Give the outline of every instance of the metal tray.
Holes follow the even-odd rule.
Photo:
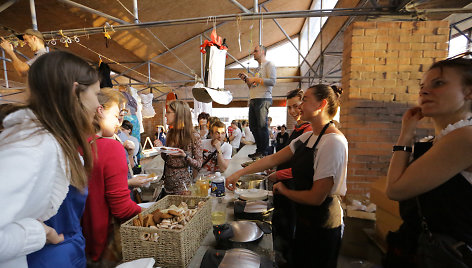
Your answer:
[[[247,221],[235,221],[230,223],[233,230],[234,235],[232,238],[228,239],[233,242],[251,242],[261,238],[264,233],[257,225],[255,222]]]

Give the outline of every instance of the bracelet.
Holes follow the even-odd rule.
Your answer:
[[[404,146],[394,145],[392,151],[393,152],[397,151],[412,152],[412,147],[410,146]]]

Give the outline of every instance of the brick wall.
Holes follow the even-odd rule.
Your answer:
[[[449,26],[447,21],[429,21],[425,22],[355,22],[345,31],[342,73],[342,83],[344,91],[342,98],[340,121],[342,130],[349,142],[348,182],[348,194],[355,195],[363,195],[369,192],[369,184],[386,175],[391,155],[392,146],[396,141],[400,131],[402,115],[407,108],[416,104],[420,80],[423,74],[432,63],[447,57]],[[421,137],[433,134],[430,121],[422,122],[417,135]]]

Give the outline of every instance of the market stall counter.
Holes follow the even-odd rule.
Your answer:
[[[203,267],[201,264],[206,252],[210,249],[225,250],[236,248],[248,249],[262,257],[271,261],[274,261],[275,255],[274,256],[272,236],[269,227],[260,238],[250,242],[233,242],[229,241],[221,242],[217,242],[213,229],[209,231],[187,267],[192,268]],[[235,195],[231,192],[227,192],[224,201],[227,204],[226,209],[226,221],[230,224],[235,221],[234,206]],[[266,222],[270,222],[270,215],[264,219]],[[263,221],[249,221],[252,222],[258,222],[260,226]],[[269,195],[269,204],[273,198]],[[271,225],[265,224],[266,227]],[[249,233],[248,237],[252,236]]]

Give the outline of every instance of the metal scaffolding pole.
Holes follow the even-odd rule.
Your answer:
[[[248,9],[241,4],[235,0],[228,0],[235,5],[245,13],[251,13]]]
[[[4,73],[5,87],[8,88],[9,88],[9,85],[8,76],[6,63],[5,52],[2,48],[1,50],[2,51],[3,65]]]
[[[301,56],[303,60],[315,74],[317,74],[316,73],[313,68],[309,63],[301,52],[298,48],[294,43],[290,37],[283,28],[278,22],[276,19],[273,19],[273,20],[278,27],[282,32],[288,40],[296,50],[300,56]],[[269,12],[267,8],[262,3],[262,8],[268,12]]]
[[[343,16],[376,16],[387,15],[408,16],[412,17],[415,13],[406,11],[396,12],[390,10],[386,8],[380,9],[375,9],[365,8],[361,9],[355,8],[344,9],[346,8],[338,9],[312,10],[284,11],[280,12],[254,13],[244,13],[221,15],[211,17],[221,22],[230,21],[234,21],[239,18],[242,20],[258,20],[263,18],[267,19],[278,18],[293,18],[316,17]],[[142,29],[143,28],[182,25],[197,23],[207,23],[208,17],[197,17],[195,18],[178,19],[172,20],[147,22],[136,24],[129,24],[123,21],[124,25],[119,25],[113,26],[113,30],[117,31],[126,30]],[[90,34],[102,33],[104,31],[103,27],[88,27],[90,28],[85,28],[62,30],[63,34],[67,35]],[[456,13],[472,12],[472,9],[442,9],[437,12]],[[42,32],[47,37],[60,36],[59,31]],[[61,1],[74,2],[67,0],[59,0]],[[430,12],[434,12],[434,10],[429,10]],[[105,14],[101,13],[104,15],[109,16]]]
[[[160,63],[152,61],[149,62],[162,67],[175,72],[191,78],[194,78],[194,76],[189,74],[175,69]]]
[[[138,5],[137,0],[133,0],[133,7],[134,21],[135,23],[139,23],[138,12]]]
[[[152,83],[151,82],[151,72],[150,68],[151,70],[150,65],[150,61],[147,62],[148,72],[148,84]]]
[[[166,54],[175,49],[184,45],[199,36],[200,35],[197,35],[193,37],[186,40],[178,45],[175,46],[165,51],[160,54],[155,56],[149,60],[139,64],[117,75],[112,78],[116,78],[125,74],[142,66],[148,63],[149,62],[154,60]]]
[[[8,0],[7,2],[3,3],[0,7],[0,12],[1,12],[8,8],[12,5],[18,1],[19,0]]]
[[[201,74],[200,72],[200,76],[203,80],[204,71],[203,60],[203,55],[204,54],[200,53],[200,68]],[[200,35],[200,44],[203,44],[203,37],[200,33],[199,37]]]
[[[130,23],[120,19],[107,14],[102,12],[83,5],[69,0],[58,0],[61,2],[68,4],[72,6],[77,7],[88,12],[95,14],[119,23],[121,24],[130,25]],[[102,28],[103,30],[103,27],[94,27],[97,28]],[[118,26],[113,26],[113,28],[114,28]],[[82,33],[84,32],[83,30]]]
[[[34,30],[38,30],[37,20],[36,15],[35,4],[34,0],[30,0],[29,3],[30,3],[30,7],[32,23],[32,29]]]
[[[472,39],[465,33],[461,30],[455,25],[453,25],[452,28],[453,28],[468,40],[469,43],[472,42]]]
[[[151,83],[142,82],[130,83],[127,85],[145,85],[149,86],[152,85],[165,83],[166,84],[170,84],[187,83],[194,82],[194,80],[174,80],[174,81],[156,82],[149,82]],[[281,76],[283,77],[278,77],[275,79],[299,79],[304,80],[302,79],[318,78],[318,76],[314,77],[306,76]],[[240,80],[240,78],[225,78],[224,81],[229,81]],[[332,76],[330,77],[325,77],[323,78],[336,79],[341,79],[341,77],[339,76]],[[119,84],[115,84],[113,85],[117,85]]]

